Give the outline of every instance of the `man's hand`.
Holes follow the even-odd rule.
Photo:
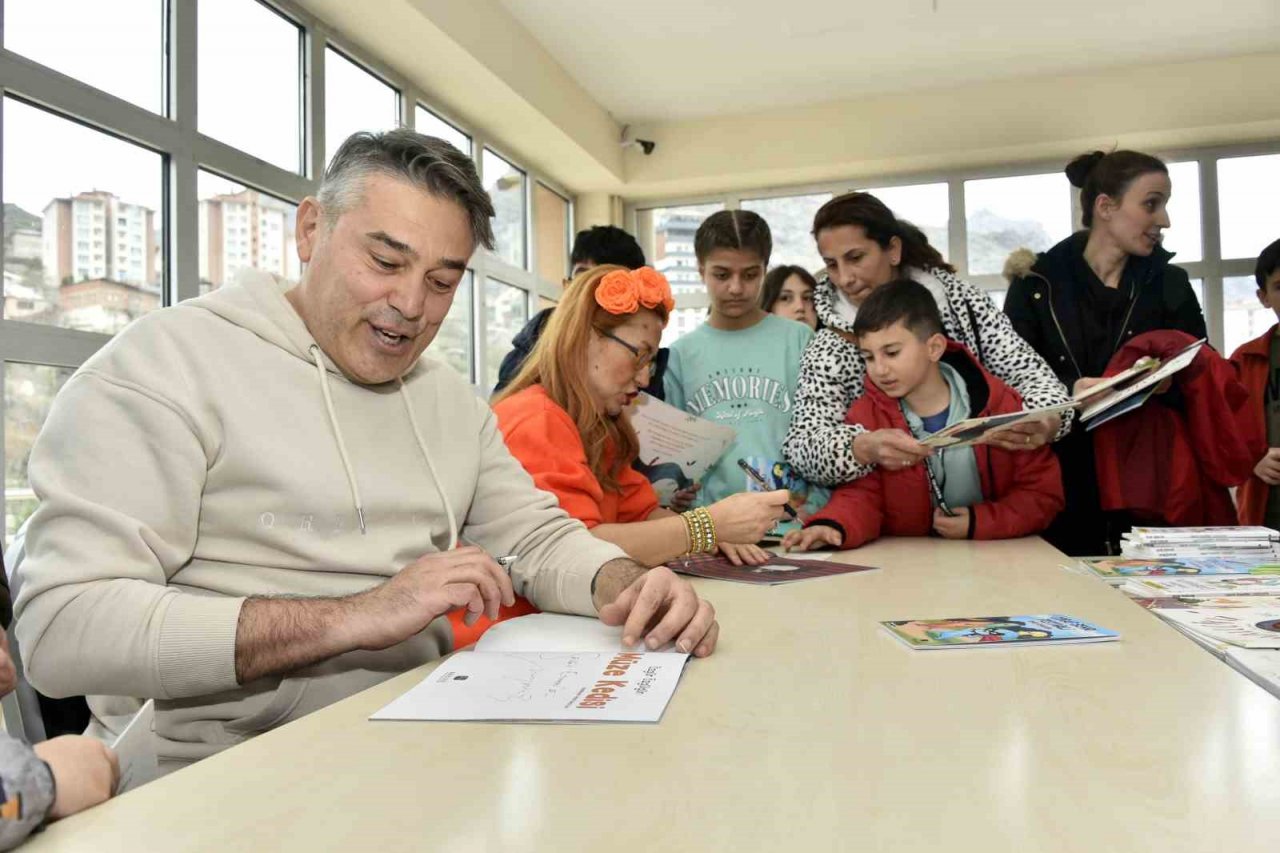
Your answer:
[[[785,535],[781,543],[785,551],[797,550],[802,551],[808,551],[827,546],[839,548],[843,542],[843,536],[839,529],[827,525],[816,524],[801,530],[792,530]]]
[[[14,689],[17,683],[16,669],[9,653],[9,644],[7,634],[4,630],[0,628],[0,695],[6,695]]]
[[[674,640],[679,651],[702,657],[710,655],[716,647],[719,630],[711,604],[699,598],[688,581],[664,567],[647,570],[630,560],[614,560],[602,567],[597,579],[595,596],[600,620],[610,626],[623,625],[623,643],[630,647],[643,639],[648,649],[657,649]]]
[[[105,801],[111,797],[119,778],[118,758],[113,751],[100,741],[86,736],[62,736],[36,744],[33,748],[38,757],[49,765],[55,781],[56,798],[48,816],[54,820],[72,815]]]
[[[459,606],[468,609],[464,622],[471,626],[482,614],[497,620],[500,607],[514,605],[515,598],[510,576],[481,548],[470,546],[447,552],[429,554],[408,565],[382,584],[353,598],[353,618],[351,628],[357,647],[367,650],[380,650],[398,644],[422,631],[432,621]]]
[[[954,510],[956,516],[948,516],[939,508],[935,510],[933,518],[933,529],[942,537],[948,539],[966,539],[968,534],[970,510],[966,506]]]
[[[1280,448],[1270,448],[1267,453],[1257,464],[1254,469],[1254,474],[1265,483],[1270,486],[1280,485]]]
[[[854,440],[853,448],[856,461],[864,465],[874,464],[889,470],[898,470],[916,464],[932,454],[932,449],[923,445],[908,433],[897,429],[880,429],[859,434]]]
[[[1027,421],[988,434],[983,441],[988,445],[1008,450],[1035,450],[1051,442],[1061,428],[1062,418],[1055,414],[1044,418]]]

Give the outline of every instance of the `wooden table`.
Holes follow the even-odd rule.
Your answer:
[[[423,667],[48,829],[27,851],[341,850],[364,851],[558,851],[813,850],[904,851],[1236,851],[1262,849],[1280,837],[1280,703],[1102,582],[1061,569],[1065,558],[1038,539],[976,544],[906,539],[884,541],[842,556],[883,570],[772,588],[700,581],[723,626],[721,649],[709,660],[691,662],[661,724],[600,726],[369,722],[367,716],[415,683],[432,667]],[[924,652],[910,651],[876,625],[883,619],[1066,612],[1120,631],[1121,642],[1092,645]]]

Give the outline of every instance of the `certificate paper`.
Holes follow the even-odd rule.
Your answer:
[[[615,652],[472,652],[457,653],[445,660],[420,683],[370,717],[374,720],[621,722],[658,722],[678,683],[688,655],[676,653]]]

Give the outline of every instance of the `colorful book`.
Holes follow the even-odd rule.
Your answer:
[[[1073,408],[1076,403],[1065,403],[1041,408],[963,420],[944,428],[922,439],[920,443],[929,447],[948,448],[969,446],[979,442],[990,433],[1008,428],[1020,423],[1062,413]]]
[[[1235,610],[1253,608],[1276,608],[1280,613],[1280,595],[1262,592],[1247,592],[1239,594],[1216,595],[1181,595],[1143,598],[1139,597],[1133,599],[1134,603],[1149,610],[1158,611],[1177,609],[1202,609]]]
[[[1105,558],[1086,558],[1081,562],[1095,574],[1107,580],[1120,581],[1135,577],[1189,576],[1207,575],[1280,575],[1280,562],[1263,560],[1257,562],[1246,560],[1211,557],[1177,558],[1162,559],[1154,558],[1109,557]]]
[[[1082,409],[1078,416],[1078,422],[1089,423],[1086,429],[1091,429],[1124,413],[1140,407],[1153,394],[1160,383],[1191,364],[1206,340],[1201,339],[1172,355],[1155,367],[1147,361],[1137,378],[1121,386],[1111,386],[1106,393],[1089,396],[1081,401]]]
[[[669,562],[667,567],[678,573],[698,577],[733,581],[757,585],[775,585],[823,577],[876,570],[877,568],[815,559],[798,559],[773,555],[767,563],[757,566],[735,566],[722,554],[683,557]]]
[[[1028,616],[995,616],[924,620],[900,620],[880,622],[888,631],[911,648],[925,650],[970,647],[1104,642],[1119,639],[1118,633],[1068,615],[1032,615]]]
[[[1197,635],[1245,648],[1280,649],[1280,608],[1194,608],[1162,608],[1152,610],[1163,619]]]
[[[1176,596],[1209,596],[1238,595],[1254,593],[1280,593],[1280,575],[1234,575],[1139,577],[1130,578],[1118,587],[1126,594],[1136,598]]]

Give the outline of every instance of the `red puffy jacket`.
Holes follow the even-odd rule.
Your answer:
[[[1230,360],[1237,370],[1237,376],[1251,396],[1245,410],[1252,411],[1259,424],[1260,435],[1265,439],[1267,435],[1265,405],[1267,386],[1270,376],[1270,347],[1277,333],[1277,326],[1273,326],[1259,337],[1240,346],[1232,355]],[[1238,523],[1242,525],[1263,525],[1271,487],[1253,474],[1237,491]],[[1261,459],[1266,452],[1265,447],[1263,453],[1256,458]]]
[[[1170,406],[1156,396],[1137,409],[1099,426],[1094,432],[1095,459],[1102,509],[1128,511],[1140,520],[1173,526],[1212,526],[1237,524],[1237,515],[1229,489],[1245,482],[1267,448],[1260,417],[1249,404],[1250,396],[1230,363],[1206,344],[1189,365],[1172,377],[1181,401]],[[1194,337],[1178,331],[1164,330],[1145,333],[1127,342],[1110,360],[1105,375],[1113,375],[1131,367],[1143,355],[1166,359],[1194,342]]]
[[[972,448],[976,456],[984,502],[971,508],[971,539],[1015,538],[1043,530],[1065,505],[1058,461],[1048,446],[1031,451],[1009,451],[977,444]],[[876,468],[866,476],[838,487],[825,507],[805,524],[830,523],[844,530],[843,548],[855,548],[883,535],[928,536],[934,524],[931,491],[923,464],[899,470]],[[1020,411],[1024,406],[1017,392],[984,369],[963,345],[950,341],[943,360],[956,369],[967,384],[971,407],[970,418]],[[868,381],[864,395],[852,404],[844,420],[871,430],[890,428],[908,431],[908,426],[898,402]]]

